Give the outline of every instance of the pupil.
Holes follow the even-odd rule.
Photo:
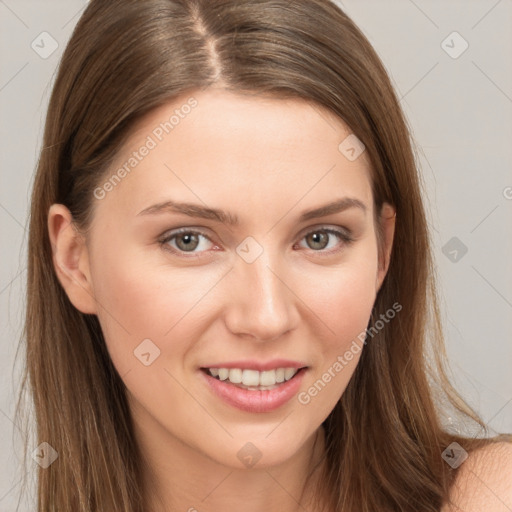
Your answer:
[[[195,235],[189,234],[182,234],[178,239],[178,241],[182,241],[181,242],[182,248],[187,249],[194,248],[194,241]]]
[[[313,244],[320,244],[322,243],[322,239],[323,237],[325,242],[326,234],[322,232],[317,232],[310,235],[312,240]],[[318,248],[318,247],[319,246],[315,247]],[[322,248],[324,247],[319,247]]]

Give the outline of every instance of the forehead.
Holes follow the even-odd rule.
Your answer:
[[[346,147],[355,144],[350,128],[337,116],[317,104],[299,99],[280,99],[257,95],[243,95],[221,90],[210,89],[185,95],[155,109],[137,122],[113,165],[109,170],[109,175],[124,168],[123,177],[107,197],[109,205],[124,205],[127,214],[134,215],[150,204],[179,196],[178,200],[200,202],[210,205],[223,207],[228,203],[241,212],[258,207],[270,213],[270,203],[277,203],[274,213],[300,202],[309,207],[325,199],[330,200],[348,195],[355,196],[371,205],[370,168],[365,150],[355,159],[347,157]]]

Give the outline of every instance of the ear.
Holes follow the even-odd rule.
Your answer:
[[[383,240],[382,239],[383,247],[379,249],[379,261],[376,282],[376,291],[378,292],[383,282],[389,268],[390,258],[394,237],[396,215],[396,211],[394,207],[388,203],[384,203],[379,216],[379,219]]]
[[[84,237],[79,232],[73,222],[71,213],[64,205],[54,204],[49,208],[48,223],[49,234],[52,250],[52,260],[58,278],[72,304],[82,313],[97,314],[97,306],[94,296],[90,274],[88,252]]]

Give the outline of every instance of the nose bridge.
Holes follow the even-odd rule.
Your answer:
[[[237,282],[234,288],[235,292],[231,306],[230,323],[229,327],[233,332],[251,335],[261,340],[272,339],[280,336],[293,327],[296,318],[293,294],[285,284],[285,276],[281,276],[279,254],[265,248],[255,260],[250,262],[242,256],[237,259],[235,266],[235,278]]]

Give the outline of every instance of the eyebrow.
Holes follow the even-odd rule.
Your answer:
[[[152,215],[166,213],[177,213],[186,215],[192,217],[217,221],[232,226],[238,226],[240,222],[238,216],[220,209],[211,208],[191,203],[182,203],[170,200],[147,207],[136,215]],[[302,213],[299,220],[301,222],[333,214],[339,213],[352,208],[356,208],[367,214],[367,206],[357,198],[345,197],[336,200],[314,209],[308,210]]]

